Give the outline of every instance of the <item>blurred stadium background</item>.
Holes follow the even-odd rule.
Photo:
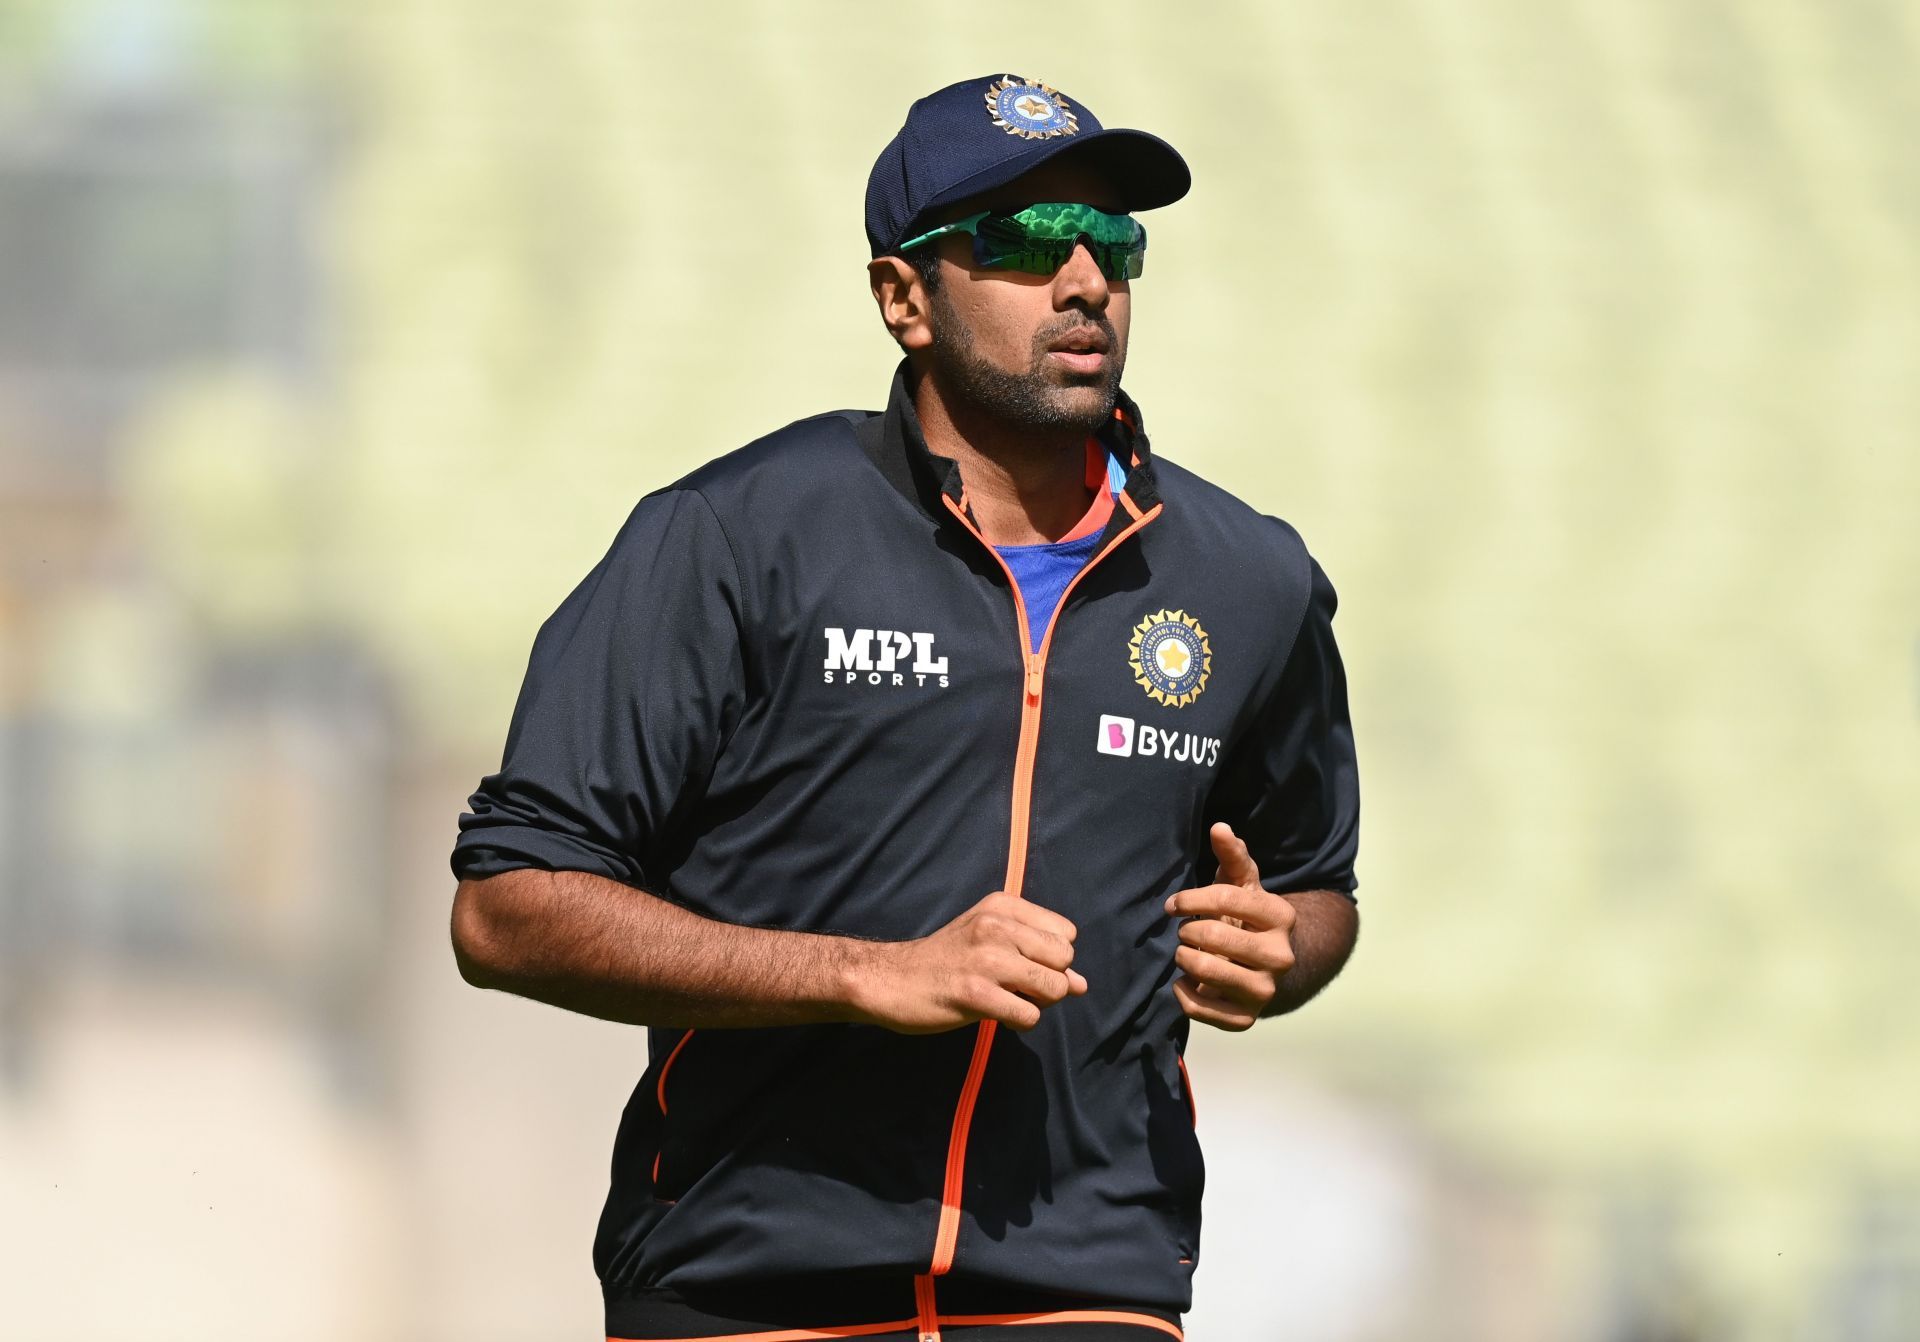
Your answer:
[[[604,550],[637,495],[782,422],[826,407],[880,404],[894,356],[864,294],[860,202],[867,167],[914,95],[974,73],[1022,72],[1179,144],[1197,174],[1190,199],[1154,216],[1128,379],[1164,451],[1297,524],[1338,585],[1364,787],[1361,953],[1325,1000],[1244,1036],[1197,1031],[1191,1060],[1211,1173],[1194,1342],[1887,1341],[1920,1337],[1920,441],[1920,8],[1893,0],[1492,0],[941,9],[877,4],[200,0],[6,0],[0,7],[0,1335],[38,1339],[525,1339],[597,1335],[588,1248],[619,1108],[645,1060],[641,1034],[464,987],[444,941],[455,815],[498,753],[535,627]]]

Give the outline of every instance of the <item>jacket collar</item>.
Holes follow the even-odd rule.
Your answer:
[[[931,452],[925,441],[912,396],[912,374],[908,360],[902,359],[893,374],[886,410],[855,424],[855,433],[864,451],[898,492],[926,512],[943,522],[951,515],[941,500],[942,494],[965,507],[965,495],[957,461]],[[1159,501],[1147,438],[1138,407],[1124,391],[1119,392],[1116,417],[1096,433],[1101,444],[1120,461],[1129,464],[1120,507],[1115,508],[1108,532],[1120,530],[1135,516],[1149,512]]]

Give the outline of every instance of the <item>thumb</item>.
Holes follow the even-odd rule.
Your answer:
[[[1245,844],[1226,822],[1217,822],[1210,829],[1211,844],[1218,861],[1217,882],[1224,884],[1252,887],[1259,885],[1259,871]]]

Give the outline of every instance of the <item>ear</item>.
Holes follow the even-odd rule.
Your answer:
[[[928,308],[930,300],[918,271],[902,257],[887,255],[872,259],[868,265],[870,288],[884,324],[902,350],[910,352],[926,348],[932,344],[931,321]]]

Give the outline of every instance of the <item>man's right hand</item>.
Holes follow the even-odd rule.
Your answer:
[[[997,890],[927,937],[911,941],[866,943],[854,967],[850,993],[861,1021],[909,1034],[943,1032],[986,1018],[1024,1032],[1037,1026],[1043,1008],[1088,991],[1087,980],[1070,967],[1076,930],[1068,918]]]

